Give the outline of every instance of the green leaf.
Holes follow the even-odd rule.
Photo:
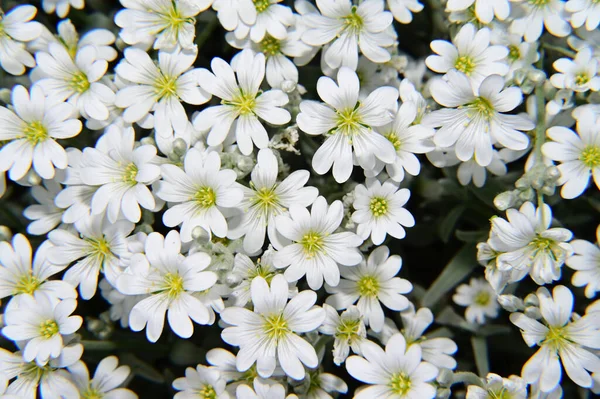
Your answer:
[[[451,236],[458,221],[466,209],[465,205],[458,205],[451,210],[444,218],[441,223],[439,227],[439,234],[441,239],[444,243],[448,242]]]
[[[472,231],[458,230],[458,228],[455,232],[456,237],[461,241],[468,243],[477,243],[482,242],[487,240],[489,232],[489,230],[480,230]]]
[[[486,338],[481,336],[473,336],[471,339],[475,360],[476,365],[478,373],[481,377],[485,377],[489,372],[489,363],[487,343]]]
[[[122,353],[119,357],[122,364],[128,365],[131,369],[132,373],[141,377],[147,380],[158,383],[164,383],[165,379],[163,375],[156,369],[149,364],[144,361],[131,353]]]
[[[474,245],[470,244],[465,244],[446,266],[442,272],[429,288],[423,298],[421,306],[430,307],[437,303],[444,295],[455,287],[459,283],[467,277],[477,265],[476,256],[476,250]]]

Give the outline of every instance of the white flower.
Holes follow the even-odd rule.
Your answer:
[[[78,149],[70,147],[66,150],[68,159],[68,166],[65,172],[65,178],[62,182],[65,186],[62,191],[55,196],[54,202],[57,207],[64,209],[62,217],[62,222],[72,224],[77,221],[91,216],[91,204],[93,196],[97,188],[94,186],[89,186],[83,183],[81,179],[80,173],[83,166],[81,162],[82,156],[82,152]]]
[[[54,200],[57,194],[61,191],[62,187],[56,180],[44,180],[42,185],[38,185],[31,188],[31,196],[40,204],[34,204],[27,207],[23,212],[23,216],[32,221],[27,228],[28,233],[34,235],[44,235],[57,226],[61,221],[64,210],[55,205]]]
[[[265,56],[261,53],[255,54],[251,49],[246,49],[237,57],[235,70],[223,60],[217,57],[213,58],[211,63],[212,73],[205,69],[199,69],[198,77],[203,89],[215,96],[221,98],[221,105],[209,107],[197,114],[193,121],[195,128],[202,131],[210,130],[207,139],[208,146],[215,146],[223,143],[229,134],[234,136],[240,151],[245,155],[252,154],[253,144],[260,149],[268,147],[269,138],[266,130],[258,117],[273,125],[285,125],[292,119],[290,113],[282,107],[288,103],[288,95],[278,89],[272,89],[265,92],[259,93],[259,89],[265,75]]]
[[[409,24],[413,18],[412,13],[417,13],[423,10],[424,5],[417,0],[387,0],[388,7],[396,20],[403,24]]]
[[[257,252],[263,247],[265,235],[268,231],[269,241],[275,246],[282,239],[277,237],[275,218],[293,205],[304,207],[310,206],[318,195],[318,189],[314,187],[304,187],[310,176],[310,172],[303,170],[297,170],[293,172],[281,182],[277,182],[278,168],[277,158],[270,149],[261,149],[257,156],[257,163],[253,170],[249,189],[243,185],[244,198],[238,206],[245,213],[237,219],[232,219],[231,227],[228,233],[228,238],[235,239],[244,236],[244,250],[251,255]]]
[[[438,369],[429,363],[421,361],[421,347],[414,345],[407,347],[404,337],[400,334],[394,334],[385,346],[385,351],[380,347],[369,340],[361,345],[362,357],[356,356],[349,357],[346,362],[346,367],[349,373],[358,380],[371,385],[355,393],[354,399],[388,398],[393,399],[408,399],[412,398],[427,399],[433,399],[436,395],[436,388],[427,382],[434,380],[438,373]]]
[[[275,255],[273,261],[274,266],[278,268],[287,268],[283,274],[289,282],[296,282],[305,275],[310,289],[317,290],[323,285],[323,279],[331,286],[337,286],[339,282],[340,272],[338,265],[353,266],[359,263],[362,257],[357,247],[364,241],[352,232],[335,232],[341,224],[344,215],[343,206],[340,200],[335,201],[329,206],[325,198],[319,196],[312,205],[310,213],[306,208],[295,205],[291,206],[289,215],[281,215],[276,217],[276,227],[278,232],[293,243],[280,248]]]
[[[54,98],[58,101],[67,101],[71,104],[87,119],[106,120],[109,116],[107,104],[112,105],[115,100],[115,94],[109,87],[100,81],[107,71],[108,64],[106,60],[97,58],[97,53],[94,46],[86,46],[78,50],[73,60],[64,46],[58,43],[49,43],[48,52],[41,51],[36,53],[37,67],[40,73],[36,75],[37,83],[41,86],[48,97]]]
[[[496,318],[498,315],[499,305],[496,299],[496,293],[489,283],[485,279],[479,278],[472,278],[469,283],[460,285],[453,296],[453,301],[458,305],[466,307],[465,316],[466,320],[470,323],[484,324],[486,316],[490,318]]]
[[[326,173],[333,167],[333,175],[338,184],[348,180],[353,170],[353,156],[363,169],[371,170],[376,166],[376,157],[385,163],[393,163],[396,158],[396,151],[393,144],[382,135],[372,129],[372,126],[382,126],[392,122],[397,105],[398,90],[392,87],[382,87],[374,91],[363,101],[359,102],[360,85],[357,73],[346,67],[341,67],[337,74],[337,85],[332,78],[324,76],[318,79],[317,88],[318,94],[325,104],[310,100],[301,102],[297,122],[301,130],[311,135],[323,135],[327,137],[325,141],[313,156],[312,165],[316,173],[322,175]]]
[[[578,51],[574,59],[564,58],[559,59],[553,63],[554,68],[560,73],[553,74],[550,79],[553,86],[559,89],[569,89],[578,92],[585,92],[589,90],[596,91],[600,90],[600,76],[597,76],[598,68],[598,60],[593,57],[592,50],[587,47]]]
[[[389,12],[384,10],[384,0],[366,0],[356,6],[349,0],[336,1],[332,0],[324,0],[317,3],[321,14],[314,12],[303,15],[302,21],[308,28],[302,37],[303,41],[312,46],[321,46],[331,43],[324,51],[323,57],[326,64],[333,69],[344,66],[356,71],[358,63],[358,50],[373,62],[380,63],[388,62],[392,57],[386,48],[394,43],[394,38],[385,32],[392,23],[393,15]]]
[[[573,28],[578,28],[584,25],[587,31],[594,31],[600,23],[600,4],[592,0],[568,0],[565,5],[565,10],[572,14],[570,17],[570,22]]]
[[[70,377],[77,387],[82,398],[100,398],[131,399],[137,399],[138,396],[130,390],[125,388],[119,388],[127,379],[130,374],[130,369],[127,365],[118,366],[118,358],[114,356],[109,356],[100,361],[91,380],[88,369],[84,362],[79,361],[68,367],[70,373]]]
[[[466,186],[472,181],[475,186],[479,188],[484,186],[486,179],[487,171],[488,171],[497,176],[502,176],[507,174],[507,167],[499,151],[493,149],[492,161],[485,167],[480,166],[474,159],[461,163],[457,171],[457,177],[462,186]]]
[[[55,246],[49,250],[48,258],[55,265],[69,265],[73,262],[64,275],[63,280],[71,284],[75,287],[79,286],[79,290],[82,298],[87,300],[95,296],[100,270],[113,285],[121,271],[119,263],[121,257],[128,253],[126,238],[134,229],[134,224],[124,220],[120,220],[114,223],[109,223],[102,215],[88,218],[77,222],[76,227],[79,234],[74,233],[67,230],[59,229],[53,231],[48,234],[48,238]]]
[[[498,143],[512,150],[522,150],[528,147],[529,137],[523,132],[534,128],[535,124],[524,116],[504,114],[516,108],[522,101],[522,93],[519,87],[512,87],[504,88],[504,79],[497,75],[492,75],[484,79],[480,86],[475,86],[470,83],[466,75],[455,71],[449,71],[446,76],[448,80],[436,77],[430,86],[431,93],[435,101],[447,108],[435,111],[425,116],[423,122],[431,126],[440,127],[434,137],[435,144],[443,148],[455,145],[455,152],[457,157],[464,162],[469,160],[473,157],[480,166],[487,166],[492,162],[493,152],[493,145]]]
[[[444,337],[428,337],[424,334],[426,329],[431,326],[434,320],[433,314],[429,308],[421,308],[416,311],[413,305],[410,303],[408,308],[400,313],[403,327],[402,334],[405,338],[408,346],[417,345],[421,347],[422,355],[423,360],[428,362],[439,368],[455,369],[457,365],[456,361],[452,356],[459,348],[452,339]],[[396,328],[394,332],[398,332]]]
[[[231,295],[234,299],[234,305],[241,307],[246,305],[251,299],[251,294],[250,289],[252,280],[257,277],[261,277],[270,282],[273,276],[277,274],[277,270],[272,264],[272,258],[275,251],[271,248],[264,252],[262,256],[255,263],[246,255],[242,253],[236,253],[234,260],[234,265],[231,271],[232,279],[237,280],[241,279],[240,283],[233,288]]]
[[[369,177],[374,177],[380,172],[384,165],[389,176],[396,182],[401,182],[404,178],[405,172],[412,176],[418,175],[420,171],[420,164],[418,159],[415,154],[421,154],[431,152],[435,147],[432,141],[435,131],[434,129],[420,124],[417,120],[419,116],[418,104],[411,101],[406,101],[401,105],[392,123],[373,129],[385,137],[393,144],[396,151],[396,158],[392,163],[386,164],[378,160],[374,172],[365,171],[365,175]],[[402,82],[410,84],[407,80]]]
[[[357,185],[354,190],[355,199],[353,205],[355,211],[352,215],[352,221],[358,224],[357,233],[364,241],[370,236],[374,245],[380,245],[385,239],[387,234],[398,239],[404,238],[406,234],[403,227],[412,227],[416,224],[414,218],[410,212],[404,208],[410,196],[410,191],[406,188],[400,189],[392,180],[387,180],[383,184],[375,178],[367,178],[365,185]]]
[[[212,4],[212,0],[153,0],[149,2],[145,0],[120,0],[125,9],[118,12],[115,16],[115,24],[122,28],[120,35],[124,42],[130,45],[152,43],[154,49],[170,49],[179,45],[186,50],[194,47],[195,27],[196,17],[200,12],[205,10]]]
[[[486,377],[486,383],[484,387],[480,387],[475,385],[469,385],[467,389],[466,399],[494,399],[498,398],[525,399],[527,398],[527,384],[519,377],[514,375],[507,378],[503,378],[495,373],[489,373]]]
[[[56,12],[58,17],[63,18],[67,16],[70,10],[70,6],[81,11],[85,6],[85,0],[42,0],[42,6],[45,12],[49,14]]]
[[[309,290],[300,292],[288,302],[288,284],[282,275],[276,275],[269,285],[264,278],[255,278],[251,286],[253,311],[239,307],[227,307],[221,314],[222,321],[232,326],[224,329],[222,333],[223,340],[229,344],[240,347],[236,360],[237,369],[242,372],[247,371],[256,361],[258,374],[264,378],[271,377],[278,362],[288,377],[298,380],[303,379],[305,375],[303,364],[310,368],[315,368],[319,362],[314,347],[296,334],[317,330],[326,315],[322,308],[313,306],[317,299],[316,293]]]
[[[291,8],[287,6],[278,4],[282,0],[257,0],[252,2],[254,10],[248,6],[248,2],[244,1],[239,1],[233,3],[241,17],[234,31],[234,35],[238,40],[242,40],[248,37],[255,43],[260,43],[267,35],[281,41],[287,37],[287,28],[293,24],[295,19]],[[227,29],[228,26],[223,25]],[[240,14],[247,14],[242,16]]]
[[[571,255],[573,251],[571,245],[566,243],[572,239],[572,234],[569,230],[562,228],[550,228],[552,220],[552,209],[546,204],[536,209],[531,202],[525,202],[519,210],[509,208],[506,212],[508,221],[498,216],[491,219],[492,227],[489,241],[490,247],[494,250],[503,253],[498,256],[498,268],[503,271],[515,270],[519,275],[510,277],[512,281],[521,280],[528,272],[538,285],[548,284],[561,278],[561,268],[567,257]]]
[[[346,394],[348,391],[348,386],[341,378],[333,374],[324,372],[322,367],[318,368],[319,369],[309,371],[301,385],[294,387],[294,392],[298,393],[302,399],[330,399],[341,394]],[[297,398],[297,395],[288,395],[287,399]]]
[[[222,212],[226,209],[238,206],[243,196],[243,192],[236,183],[236,173],[230,169],[221,169],[221,161],[218,153],[210,152],[203,154],[193,147],[187,153],[184,160],[184,170],[174,165],[168,164],[162,165],[161,169],[163,178],[159,183],[157,193],[158,197],[173,204],[163,215],[163,221],[166,226],[171,227],[181,224],[181,234],[183,242],[188,242],[192,240],[192,232],[195,227],[199,226],[219,237],[226,237],[228,230],[227,222]]]
[[[600,320],[595,313],[589,313],[574,321],[570,321],[573,307],[573,294],[566,286],[556,286],[553,290],[552,297],[548,290],[542,287],[538,289],[537,295],[544,324],[522,313],[511,313],[510,320],[520,328],[524,339],[528,346],[532,347],[536,345],[541,347],[523,366],[522,375],[523,379],[530,384],[539,381],[541,392],[550,392],[558,385],[561,379],[561,369],[559,358],[562,363],[569,378],[579,386],[589,388],[593,384],[589,372],[600,372],[600,358],[588,349],[600,349],[600,342],[597,338],[600,333]]]
[[[581,287],[585,286],[585,296],[588,298],[594,298],[596,294],[600,289],[600,224],[596,231],[596,236],[597,240],[595,245],[588,241],[584,240],[574,240],[570,243],[573,248],[574,254],[566,259],[565,264],[576,271],[572,278],[572,284],[577,287]]]
[[[31,52],[44,51],[48,52],[49,44],[54,42],[64,46],[71,57],[74,58],[80,49],[89,45],[93,46],[96,50],[96,59],[101,60],[112,61],[116,59],[118,55],[117,51],[111,46],[115,43],[116,37],[110,30],[104,29],[92,29],[80,37],[73,23],[68,19],[58,22],[56,37],[51,31],[44,27],[42,33],[39,38],[28,44],[28,46]]]
[[[297,396],[292,394],[286,396],[286,391],[285,387],[276,381],[268,380],[262,380],[256,377],[253,382],[253,387],[243,384],[238,385],[236,389],[236,399],[297,399]]]
[[[4,315],[5,326],[1,331],[7,338],[17,341],[24,341],[23,359],[27,362],[35,361],[40,366],[47,364],[50,359],[59,357],[63,349],[63,340],[66,335],[73,334],[81,327],[83,320],[81,316],[70,316],[77,306],[77,299],[71,298],[60,301],[43,293],[36,293],[35,296],[25,295],[21,296],[18,303],[12,302],[6,309]]]
[[[222,378],[219,370],[215,368],[204,366],[200,364],[195,368],[189,367],[185,369],[185,377],[181,377],[174,380],[172,384],[176,390],[181,391],[174,395],[174,399],[208,398],[229,399],[230,395],[225,391],[226,385],[226,381]]]
[[[523,7],[522,16],[513,20],[510,29],[511,33],[515,33],[523,36],[527,42],[535,42],[541,36],[544,25],[547,31],[556,37],[565,37],[571,32],[571,28],[567,20],[568,18],[565,12],[565,1],[561,0],[533,1],[513,0]]]
[[[358,307],[354,306],[350,306],[340,314],[331,306],[325,303],[323,305],[326,315],[323,325],[318,329],[321,334],[330,335],[334,337],[333,353],[334,357],[334,363],[339,366],[345,361],[349,354],[351,347],[354,354],[360,354],[360,346],[366,339],[367,332],[361,313]]]
[[[137,48],[129,48],[124,51],[124,58],[115,68],[115,72],[120,78],[136,84],[123,87],[116,94],[115,105],[122,108],[126,108],[123,114],[123,119],[129,123],[138,122],[145,118],[150,111],[154,111],[154,127],[159,135],[168,136],[174,131],[182,131],[187,128],[188,120],[182,101],[189,104],[198,105],[205,103],[210,99],[210,95],[198,86],[200,76],[198,69],[191,69],[197,56],[197,47],[184,50],[178,47],[170,51],[158,51],[158,66],[154,62],[146,52]]]
[[[396,277],[402,266],[402,259],[397,255],[389,256],[389,249],[385,246],[381,246],[373,250],[366,262],[362,261],[357,267],[345,267],[340,270],[343,278],[336,287],[326,286],[327,292],[333,294],[327,298],[326,303],[339,310],[348,308],[355,303],[364,319],[365,324],[375,331],[380,332],[383,326],[385,316],[381,304],[392,310],[399,311],[406,309],[409,305],[408,299],[403,294],[409,293],[412,289],[412,284],[407,280]]]
[[[148,144],[135,147],[135,131],[131,127],[123,129],[113,126],[97,141],[96,148],[86,147],[81,161],[83,166],[80,170],[81,180],[86,184],[92,186],[99,186],[92,198],[91,209],[93,215],[101,215],[106,214],[110,222],[115,223],[121,214],[128,220],[134,223],[140,222],[141,216],[140,204],[143,208],[151,210],[155,208],[156,204],[154,197],[147,186],[160,178],[160,167],[153,163],[156,158],[156,147]]]
[[[597,188],[600,189],[600,130],[599,126],[600,118],[589,109],[584,109],[577,119],[576,133],[566,127],[554,126],[547,130],[547,136],[553,140],[546,143],[542,146],[542,154],[555,161],[562,162],[557,166],[562,175],[556,183],[563,186],[560,195],[564,198],[571,199],[580,196],[586,189],[592,176]]]
[[[4,372],[9,379],[16,378],[7,388],[6,396],[14,395],[18,398],[34,398],[38,397],[46,399],[80,399],[79,390],[74,384],[65,368],[73,364],[79,360],[83,352],[83,346],[79,344],[73,344],[65,347],[58,358],[50,360],[48,364],[41,366],[33,362],[25,362],[21,352],[11,353],[0,347],[0,370]],[[36,394],[39,387],[39,396]]]
[[[45,97],[42,88],[37,85],[32,86],[30,92],[21,85],[14,87],[12,93],[12,102],[15,112],[0,106],[0,140],[11,141],[4,145],[0,151],[0,171],[10,170],[9,175],[10,179],[14,181],[21,179],[30,170],[32,163],[35,170],[42,178],[49,179],[54,178],[55,168],[62,169],[67,168],[67,155],[62,146],[57,143],[54,139],[66,139],[78,135],[82,128],[81,121],[72,118],[73,108],[70,104],[61,102],[49,97]]]
[[[25,67],[35,67],[35,60],[32,56],[25,48],[24,42],[29,42],[39,37],[42,31],[43,25],[35,21],[30,21],[35,17],[37,10],[33,5],[22,5],[14,8],[9,12],[0,18],[0,30],[3,34],[0,37],[0,66],[7,72],[13,75],[22,75],[25,71]]]
[[[506,81],[517,80],[521,74],[523,74],[534,69],[533,64],[539,60],[538,43],[532,43],[524,42],[522,36],[509,33],[503,25],[501,25],[492,29],[491,43],[506,46],[508,49],[508,54],[506,60],[509,66],[509,70],[505,77]]]
[[[32,250],[29,242],[26,237],[21,234],[16,234],[12,239],[12,245],[8,242],[0,242],[0,298],[11,296],[16,298],[22,294],[32,295],[38,291],[59,299],[75,298],[77,295],[72,284],[59,280],[49,280],[50,277],[62,271],[65,267],[51,264],[47,258],[48,251],[52,246],[50,242],[46,241],[39,246],[32,261]]]
[[[294,27],[289,29],[286,38],[282,39],[278,39],[268,34],[259,42],[255,43],[248,38],[241,40],[236,38],[233,33],[226,34],[226,38],[229,44],[233,47],[241,49],[250,48],[256,52],[261,52],[265,55],[266,61],[266,66],[265,73],[268,84],[273,88],[282,89],[284,82],[289,81],[298,84],[298,69],[296,65],[303,65],[309,61],[317,50],[301,41],[301,36],[304,32],[304,28],[299,21]],[[232,60],[233,69],[238,69],[236,65],[241,53],[238,53]],[[293,63],[288,57],[296,57]]]
[[[133,308],[129,317],[129,323],[132,331],[140,331],[146,327],[146,335],[149,341],[156,342],[162,333],[166,312],[170,328],[182,338],[190,338],[194,329],[192,320],[200,324],[207,324],[210,319],[209,312],[205,305],[192,294],[210,289],[217,282],[217,274],[204,270],[210,265],[210,257],[201,251],[187,256],[181,255],[181,241],[178,231],[170,231],[165,237],[155,232],[148,235],[145,245],[145,254],[136,254],[132,256],[130,265],[117,279],[116,286],[121,293],[128,295],[150,295],[136,304]]]
[[[487,27],[476,31],[474,24],[465,24],[453,39],[453,44],[442,40],[435,40],[431,42],[431,48],[437,55],[430,55],[425,61],[428,67],[435,72],[444,73],[454,70],[461,72],[469,78],[474,86],[478,87],[487,76],[494,75],[504,76],[509,70],[505,60],[509,50],[504,46],[490,45],[490,31]]]
[[[511,10],[509,0],[449,0],[447,4],[447,11],[463,11],[474,5],[474,12],[478,20],[484,24],[488,24],[496,17],[497,20],[504,21],[509,15]]]

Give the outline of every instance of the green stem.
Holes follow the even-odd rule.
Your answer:
[[[542,43],[542,47],[547,50],[553,51],[560,54],[564,55],[568,57],[573,58],[576,56],[576,53],[572,51],[559,46],[552,45],[547,43]]]
[[[535,166],[543,164],[543,158],[542,147],[546,138],[546,126],[545,99],[544,86],[542,82],[535,87],[536,111],[536,123],[534,147],[533,151],[535,158]],[[544,203],[543,200],[543,195],[541,190],[537,190],[537,202],[538,208],[542,207]],[[543,64],[545,53],[543,49],[540,52],[539,69],[543,68]]]
[[[458,383],[462,383],[466,385],[476,385],[480,387],[484,387],[484,385],[483,380],[473,373],[471,372],[458,372],[454,374],[454,376],[453,385]]]

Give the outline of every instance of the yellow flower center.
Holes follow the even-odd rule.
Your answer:
[[[275,188],[268,188],[264,187],[260,189],[255,191],[255,196],[252,201],[253,205],[259,206],[264,213],[268,213],[273,210],[280,208],[279,199],[275,192]]]
[[[24,136],[28,142],[35,146],[36,145],[48,139],[49,137],[48,131],[41,121],[33,121],[35,122],[28,123],[25,128],[23,132]]]
[[[548,326],[548,331],[544,340],[542,344],[546,345],[550,345],[550,349],[557,350],[562,347],[566,344],[572,342],[566,330],[566,326]]]
[[[464,73],[465,75],[470,76],[471,74],[474,70],[476,66],[476,65],[472,57],[468,56],[461,56],[456,59],[454,67],[457,70]]]
[[[372,276],[364,276],[359,279],[357,283],[358,289],[360,296],[365,297],[377,297],[380,287],[379,281],[376,277]]]
[[[483,306],[485,306],[489,304],[491,297],[490,293],[487,291],[481,291],[476,294],[476,295],[474,299],[474,303]]]
[[[86,92],[90,87],[90,83],[87,78],[86,74],[80,71],[72,76],[71,80],[69,83],[70,88],[76,92],[80,94]]]
[[[136,179],[138,171],[139,171],[138,167],[132,162],[126,166],[125,170],[122,177],[123,181],[124,182],[128,184],[133,186],[137,184],[138,183]]]
[[[337,338],[349,342],[356,338],[358,334],[360,327],[360,319],[353,319],[355,320],[347,319],[341,319],[339,324],[336,329],[335,336]]]
[[[81,393],[81,398],[84,399],[102,399],[104,396],[104,394],[96,389],[89,386],[85,391]]]
[[[340,111],[336,111],[337,115],[337,127],[329,133],[335,133],[340,132],[347,136],[351,139],[354,133],[359,129],[361,125],[363,126],[361,117],[358,110],[360,104],[358,104],[353,108],[348,108],[344,110]]]
[[[193,199],[201,208],[209,208],[215,205],[216,201],[216,192],[210,187],[206,186],[204,187],[200,187],[196,193],[194,194]]]
[[[473,101],[468,106],[471,110],[475,112],[475,114],[483,118],[488,121],[490,121],[496,113],[494,108],[490,101],[482,97],[478,97]]]
[[[173,1],[172,6],[167,13],[161,14],[163,24],[165,25],[163,29],[174,30],[178,36],[178,33],[183,27],[186,23],[194,23],[195,19],[191,17],[184,17],[181,13],[177,8],[177,2]]]
[[[178,297],[184,290],[184,281],[182,277],[177,273],[168,273],[164,275],[164,288],[163,292],[167,292],[168,298],[174,299]]]
[[[202,399],[216,399],[217,397],[216,391],[212,385],[203,385],[202,389],[196,391],[197,395]]]
[[[314,256],[318,253],[323,251],[324,247],[323,236],[316,232],[307,232],[298,243],[303,247],[304,251],[308,258],[312,258]]]
[[[509,392],[507,391],[505,387],[502,387],[499,391],[489,390],[487,391],[488,395],[488,399],[512,399],[513,395]]]
[[[350,14],[342,18],[344,19],[345,29],[352,31],[350,32],[358,33],[362,29],[364,22],[361,16],[357,14],[357,6],[353,6],[351,10],[351,14]]]
[[[271,5],[270,0],[253,0],[254,5],[257,12],[260,13],[261,13],[268,9],[270,5]]]
[[[248,280],[250,281],[257,277],[263,277],[269,285],[276,273],[270,266],[261,264],[261,260],[258,259],[256,267],[249,272]]]
[[[250,94],[245,94],[240,88],[240,93],[232,101],[222,100],[221,103],[225,105],[230,105],[236,107],[240,115],[245,115],[252,114],[256,105],[256,97]]]
[[[410,377],[406,373],[402,372],[397,372],[392,375],[389,384],[389,386],[393,392],[401,397],[405,395],[410,391],[412,384]]]
[[[531,6],[536,7],[543,7],[549,4],[552,0],[528,0],[528,2]]]
[[[378,217],[382,216],[386,214],[388,210],[388,201],[384,198],[379,197],[375,197],[371,199],[370,204],[370,209],[373,216]]]
[[[267,34],[264,39],[260,43],[260,47],[262,52],[264,53],[266,57],[278,55],[280,52],[281,45],[279,40],[276,39]]]
[[[590,81],[590,79],[587,73],[583,72],[581,72],[575,76],[575,84],[578,86],[582,86],[586,84]]]
[[[513,62],[518,60],[519,58],[520,60],[520,50],[518,46],[514,45],[509,45],[508,48],[509,50],[508,59]]]
[[[41,282],[37,277],[33,276],[31,272],[22,275],[15,286],[13,295],[22,294],[32,294],[38,289],[41,284]]]
[[[579,159],[583,164],[589,168],[593,168],[600,167],[600,146],[587,146],[581,153]]]
[[[110,248],[110,245],[106,239],[103,237],[99,239],[85,239],[90,244],[91,248],[90,249],[89,254],[97,258],[99,263],[104,264],[105,260],[109,257],[114,256]]]
[[[398,136],[393,132],[391,132],[385,135],[385,137],[391,142],[397,152],[400,148],[402,143]]]
[[[287,322],[282,314],[276,314],[264,318],[264,322],[263,326],[264,332],[270,340],[271,339],[278,340],[286,336],[290,331]]]
[[[51,338],[52,337],[59,332],[59,327],[55,320],[46,320],[39,325],[39,331],[41,336],[47,339]]]
[[[155,80],[154,85],[154,90],[157,101],[159,101],[164,98],[175,97],[177,96],[177,77],[173,76],[166,76],[161,73],[159,77]]]

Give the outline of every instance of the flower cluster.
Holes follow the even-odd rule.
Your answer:
[[[19,3],[0,16],[0,66],[3,72],[0,113],[0,297],[3,301],[0,358],[0,397],[13,398],[130,398],[174,395],[174,399],[326,399],[350,394],[355,398],[438,399],[512,399],[573,397],[584,390],[600,392],[600,301],[591,302],[600,290],[600,244],[584,240],[594,228],[600,241],[598,191],[600,187],[600,6],[597,0],[434,0],[425,6],[417,0],[297,0],[292,7],[277,0],[123,0],[117,1],[41,0],[42,11],[62,18],[56,27],[32,5]],[[537,347],[526,363],[507,362],[508,378],[489,371],[501,364],[489,343],[513,331],[523,336],[509,348]],[[410,56],[418,53],[403,35],[425,44],[425,59]],[[101,15],[114,7],[113,21]],[[92,378],[86,364],[98,364]],[[145,389],[140,378],[156,383]],[[400,26],[412,23],[412,34]]]

